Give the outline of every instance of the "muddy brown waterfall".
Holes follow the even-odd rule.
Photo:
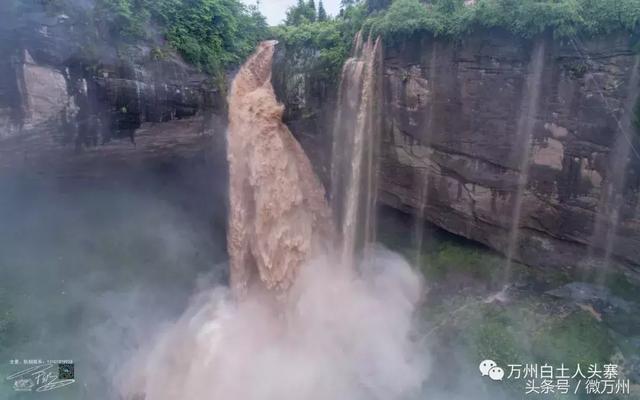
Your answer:
[[[291,286],[299,269],[331,235],[331,223],[330,212],[325,200],[325,192],[304,152],[289,130],[282,122],[283,106],[277,102],[271,82],[271,68],[276,41],[267,41],[262,43],[241,69],[232,84],[229,100],[228,157],[230,168],[230,207],[228,239],[231,285],[237,295],[243,295],[251,285],[258,285],[270,290],[284,291]]]
[[[341,251],[342,262],[346,264],[353,263],[359,250],[375,240],[375,211],[377,192],[377,164],[381,119],[379,102],[381,86],[382,44],[379,38],[375,40],[370,36],[365,42],[360,31],[354,40],[353,56],[347,60],[343,68],[339,92],[339,96],[334,124],[331,173],[332,186],[331,193],[331,204],[338,228],[342,245]]]

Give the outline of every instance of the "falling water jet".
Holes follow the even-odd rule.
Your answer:
[[[364,250],[365,256],[369,244],[375,240],[377,188],[377,158],[381,120],[378,102],[381,85],[382,44],[379,38],[375,40],[370,37],[364,42],[360,31],[355,37],[352,57],[347,60],[342,71],[336,117],[333,131],[331,204],[338,227],[342,250],[341,257],[343,264],[353,264],[360,248]]]
[[[332,232],[328,206],[321,186],[301,148],[281,121],[283,107],[277,103],[270,81],[274,42],[264,42],[245,64],[233,82],[229,99],[230,222],[228,243],[231,260],[232,294],[226,287],[208,288],[195,297],[181,318],[160,331],[124,365],[120,365],[116,382],[123,399],[143,398],[147,400],[212,399],[254,400],[258,399],[307,400],[345,399],[354,400],[419,398],[426,376],[425,347],[412,338],[414,316],[423,291],[421,277],[401,256],[379,249],[357,268],[337,268],[332,248],[315,248],[325,242]],[[371,172],[361,171],[364,188],[375,189],[373,163],[375,152],[362,148],[363,169],[370,168]],[[362,213],[369,213],[376,196],[372,189],[366,197]],[[371,126],[376,123],[375,115],[369,113],[357,119]],[[273,296],[274,290],[285,291],[286,296]],[[367,138],[362,127],[358,137]]]
[[[415,251],[415,265],[418,266],[422,264],[422,255],[424,243],[425,217],[425,210],[429,195],[429,179],[430,175],[428,166],[422,170],[416,169],[416,174],[414,177],[414,183],[418,189],[419,196],[418,201],[417,213],[414,218],[414,232],[416,248]],[[437,80],[437,59],[438,55],[437,48],[437,41],[432,41],[432,50],[429,67],[429,89],[430,93],[428,107],[425,136],[422,140],[422,145],[430,148],[432,139],[433,120],[435,93],[435,83]]]
[[[534,46],[533,54],[530,63],[518,121],[516,138],[520,145],[518,153],[520,160],[516,194],[514,199],[509,236],[505,274],[505,285],[510,284],[513,260],[515,256],[519,242],[519,233],[524,195],[528,181],[530,162],[530,154],[536,115],[538,111],[541,84],[544,65],[545,49],[545,40],[538,40]]]
[[[262,43],[240,70],[232,83],[229,100],[228,156],[230,171],[230,210],[228,236],[231,286],[237,295],[242,296],[254,284],[270,290],[284,292],[292,285],[302,265],[311,260],[332,237],[331,219],[323,188],[302,148],[282,121],[283,107],[277,102],[271,82],[272,62],[276,41],[268,41]]]
[[[618,125],[617,135],[610,155],[606,178],[601,188],[601,192],[589,252],[592,257],[596,248],[601,249],[603,253],[602,259],[603,265],[597,279],[598,283],[603,284],[606,278],[611,260],[622,207],[624,202],[624,188],[627,175],[627,167],[634,148],[631,137],[631,133],[634,115],[633,110],[637,97],[637,89],[640,84],[640,55],[635,55],[628,87],[628,91],[624,104],[622,120],[617,119]]]

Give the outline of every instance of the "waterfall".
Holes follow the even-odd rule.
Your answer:
[[[620,214],[624,199],[624,189],[627,172],[627,168],[633,147],[632,138],[633,111],[637,96],[637,90],[640,83],[640,56],[636,55],[633,65],[628,86],[628,92],[625,99],[622,120],[618,120],[618,131],[613,147],[609,155],[609,164],[605,180],[602,185],[600,197],[592,235],[590,252],[592,256],[595,248],[603,252],[603,262],[602,277],[603,279],[610,262],[615,242],[616,234],[620,220]]]
[[[375,240],[377,183],[377,158],[381,120],[378,104],[381,94],[382,43],[379,38],[374,40],[370,36],[365,42],[360,31],[355,37],[352,57],[347,60],[343,68],[339,90],[336,117],[334,121],[331,174],[331,203],[341,242],[341,255],[343,264],[353,264],[359,248],[367,248],[367,245]]]
[[[428,201],[429,191],[429,178],[430,174],[429,167],[427,166],[423,169],[416,169],[416,173],[414,177],[414,183],[418,189],[418,208],[414,223],[414,231],[416,246],[415,263],[416,267],[421,265],[424,240],[425,220],[425,209]],[[434,103],[436,98],[435,89],[435,84],[437,80],[438,45],[434,40],[430,59],[428,81],[430,94],[428,100],[426,122],[426,136],[422,140],[422,145],[427,147],[431,146],[432,136],[434,109]]]
[[[322,187],[302,149],[281,120],[283,107],[277,103],[270,81],[274,42],[263,42],[241,69],[233,82],[229,98],[228,158],[230,165],[230,206],[228,244],[231,261],[231,295],[226,287],[209,288],[196,295],[182,317],[148,340],[151,345],[142,349],[123,366],[115,380],[122,398],[154,400],[197,399],[361,400],[419,398],[426,375],[425,348],[415,340],[413,321],[423,291],[421,278],[401,256],[377,248],[358,268],[341,268],[331,248],[318,248],[332,233],[330,211]],[[364,88],[373,86],[371,61],[362,62],[362,92],[364,96],[353,123],[356,128],[349,136],[349,156],[357,155],[361,163],[350,163],[345,202],[345,233],[354,236],[357,206],[364,196],[364,214],[371,230],[375,184],[372,143],[369,132],[377,118],[372,112],[372,92]],[[363,53],[379,53],[379,43],[363,46]],[[286,296],[274,296],[269,290],[286,291]]]
[[[270,290],[284,291],[290,287],[301,266],[313,256],[317,247],[328,240],[331,235],[331,219],[323,188],[302,148],[282,121],[284,107],[277,102],[271,82],[272,60],[276,41],[268,41],[262,43],[239,71],[231,86],[229,102],[228,157],[230,172],[230,208],[228,238],[231,286],[236,294],[243,295],[250,285],[256,284]]]
[[[519,233],[524,196],[528,182],[533,134],[539,103],[541,84],[544,66],[545,46],[544,40],[540,40],[535,44],[526,80],[526,86],[523,92],[522,101],[517,126],[516,139],[518,144],[516,153],[519,158],[519,172],[516,192],[513,203],[507,250],[507,261],[505,273],[505,283],[509,284],[511,277],[511,270],[513,258],[517,256],[517,250],[519,242]]]

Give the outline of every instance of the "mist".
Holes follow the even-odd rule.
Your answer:
[[[184,315],[174,324],[159,332],[149,347],[133,358],[130,365],[123,369],[122,386],[124,393],[146,393],[146,399],[205,398],[263,399],[393,399],[414,398],[419,394],[427,366],[425,355],[411,339],[413,312],[421,294],[421,283],[419,277],[402,258],[388,251],[378,249],[371,262],[362,264],[359,274],[354,274],[328,257],[319,258],[304,267],[286,303],[274,305],[265,294],[252,293],[242,302],[235,302],[227,287],[209,288],[197,295]]]
[[[113,378],[123,362],[162,325],[174,321],[185,309],[191,296],[199,286],[225,283],[227,273],[224,234],[224,180],[214,187],[202,185],[202,180],[213,181],[215,174],[204,174],[199,168],[188,168],[180,173],[178,168],[169,174],[162,170],[115,175],[101,180],[38,178],[21,174],[0,180],[0,274],[1,278],[0,299],[5,313],[0,326],[0,355],[5,361],[0,366],[4,378],[17,370],[8,360],[69,360],[75,363],[76,383],[60,390],[47,392],[46,398],[57,399],[80,398],[117,399],[113,389]],[[1,398],[21,398],[8,380],[0,385]]]
[[[387,399],[450,398],[456,394],[462,399],[483,387],[473,365],[458,374],[460,381],[455,389],[433,386],[427,381],[442,374],[431,356],[433,341],[422,338],[426,330],[422,312],[427,282],[403,257],[378,245],[369,258],[354,269],[341,264],[339,252],[324,253],[304,265],[286,301],[276,301],[265,293],[253,292],[242,302],[236,301],[229,287],[224,208],[214,200],[226,196],[226,185],[200,169],[187,169],[181,173],[148,172],[97,181],[38,178],[2,179],[0,196],[2,289],[0,300],[11,315],[0,329],[0,358],[70,360],[75,363],[76,383],[43,394],[48,399],[199,399],[214,398],[255,399]],[[2,398],[20,399],[23,395],[5,381],[1,387]],[[21,368],[4,363],[0,367],[4,377]],[[466,360],[466,355],[451,350],[450,356]],[[491,390],[484,398],[498,398]]]
[[[640,166],[640,62],[636,0],[603,3],[599,9],[586,0],[457,1],[375,0],[348,2],[340,14],[337,0],[322,1],[328,16],[312,1],[276,1],[0,0],[0,120],[0,399],[105,400],[508,400],[534,396],[581,400],[595,397],[577,374],[569,381],[570,391],[550,393],[530,393],[528,377],[512,377],[508,367],[531,365],[574,368],[615,367],[617,375],[599,381],[602,398],[636,398],[640,387]],[[483,371],[484,360],[500,370],[501,376]],[[604,394],[604,381],[623,390]],[[291,19],[274,29],[292,5]],[[242,4],[258,4],[264,18]]]

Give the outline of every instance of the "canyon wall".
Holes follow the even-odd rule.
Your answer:
[[[631,38],[619,35],[588,40],[559,40],[550,35],[526,40],[498,31],[474,34],[457,41],[438,39],[425,35],[385,46],[384,55],[383,139],[379,173],[381,202],[406,212],[418,215],[450,232],[472,239],[529,264],[556,267],[577,265],[583,258],[607,255],[637,270],[640,260],[640,215],[638,202],[640,167],[638,132],[632,121],[640,88],[638,82],[639,56],[631,50]],[[332,101],[316,99],[324,94],[318,90],[313,73],[290,56],[280,62],[289,73],[286,82],[276,80],[276,90],[288,109],[287,122],[300,137],[315,138],[307,152],[328,154],[332,119],[318,117],[332,113],[316,109],[319,104],[330,109]],[[514,229],[518,232],[513,249],[509,249]],[[311,158],[322,161],[326,156],[319,155]]]
[[[558,267],[578,264],[582,258],[605,255],[637,270],[640,263],[640,206],[638,202],[640,175],[638,128],[632,123],[638,108],[640,56],[632,51],[631,37],[617,35],[586,40],[560,40],[550,35],[525,40],[500,31],[478,32],[456,41],[420,35],[399,43],[387,43],[383,51],[383,91],[378,108],[382,109],[379,202],[421,217],[451,232],[475,240],[529,264]],[[225,160],[226,99],[208,77],[185,63],[152,32],[146,42],[119,48],[104,40],[88,50],[65,15],[32,15],[25,25],[0,27],[0,50],[8,56],[0,60],[0,174],[20,168],[49,173],[65,165],[65,173],[101,174],[95,171],[137,163],[196,156],[213,151],[215,160]],[[273,82],[276,93],[285,106],[284,120],[306,150],[325,186],[330,188],[331,142],[339,77],[328,79],[315,50],[279,47],[274,59]]]
[[[226,107],[224,95],[210,77],[184,62],[150,26],[146,40],[129,43],[116,42],[107,37],[101,37],[96,29],[72,23],[68,16],[34,12],[23,16],[17,21],[0,21],[0,49],[5,56],[0,61],[0,168],[4,170],[20,168],[35,168],[45,171],[62,166],[79,170],[77,160],[91,164],[93,159],[119,164],[153,158],[163,159],[200,152],[204,149],[220,149],[220,158],[224,159],[224,133],[226,125]],[[198,122],[173,125],[173,129],[157,128],[156,123],[180,120],[197,116]],[[89,33],[97,38],[88,45],[85,37]]]

